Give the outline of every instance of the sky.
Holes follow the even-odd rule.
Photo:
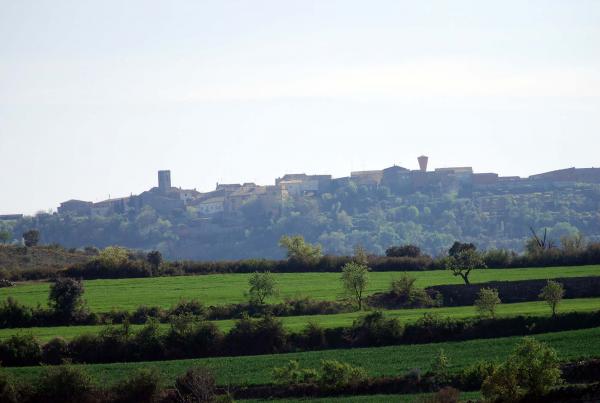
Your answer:
[[[429,155],[430,167],[473,166],[475,171],[524,176],[560,168],[600,166],[600,1],[378,1],[323,0],[183,1],[0,0],[0,214],[27,213],[56,208],[60,202],[73,198],[94,201],[140,193],[156,185],[158,169],[171,169],[172,185],[209,192],[218,183],[254,182],[267,185],[286,173],[331,174],[335,177],[348,176],[352,170],[381,169],[395,164],[416,170],[418,155]]]

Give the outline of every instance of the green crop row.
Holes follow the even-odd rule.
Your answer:
[[[62,337],[68,340],[81,334],[98,333],[105,326],[99,325],[97,326],[76,326],[40,327],[17,329],[0,329],[0,341],[18,333],[31,334],[42,341],[47,341],[54,337]],[[366,312],[353,312],[340,314],[301,316],[285,317],[281,318],[284,325],[290,331],[301,331],[309,321],[318,324],[324,328],[345,327],[351,325],[353,321]],[[465,306],[463,307],[453,307],[433,308],[386,310],[386,316],[398,318],[402,323],[413,323],[427,313],[434,313],[444,317],[459,319],[475,317],[479,314],[473,306]],[[537,316],[550,315],[550,309],[545,302],[540,301],[498,305],[497,317],[506,317],[522,315],[527,316]],[[559,312],[586,312],[600,310],[600,298],[590,298],[586,299],[573,299],[563,300],[559,306]],[[214,321],[222,331],[228,331],[234,324],[233,320]],[[132,330],[138,329],[144,325],[131,325]],[[167,328],[169,324],[161,324],[161,328]]]
[[[107,312],[113,308],[118,309],[133,310],[141,305],[168,307],[183,299],[198,299],[206,305],[214,305],[234,303],[244,301],[248,278],[248,274],[221,274],[211,275],[125,279],[95,280],[85,281],[85,297],[91,310],[97,312]],[[279,295],[272,302],[286,298],[308,296],[316,299],[333,300],[340,298],[342,293],[339,277],[339,273],[283,273],[274,275],[278,281]],[[470,278],[473,283],[499,280],[510,281],[564,277],[600,276],[600,265],[588,266],[514,269],[488,269],[474,271]],[[47,304],[49,283],[32,283],[20,284],[15,287],[0,289],[0,300],[10,296],[16,298],[20,303],[33,306]],[[410,272],[416,278],[418,287],[424,287],[443,284],[459,284],[463,281],[446,270]],[[381,292],[389,289],[391,281],[400,276],[401,272],[374,272],[370,274],[367,293]]]
[[[499,361],[505,358],[522,337],[508,337],[491,340],[487,339],[472,340],[468,341],[382,347],[315,351],[308,352],[255,356],[229,357],[152,362],[97,364],[83,365],[97,382],[108,385],[131,374],[135,370],[142,367],[155,367],[161,372],[165,385],[170,384],[189,367],[195,365],[206,365],[214,370],[219,384],[240,386],[255,384],[263,384],[271,382],[271,374],[272,368],[283,365],[291,359],[298,360],[302,366],[318,367],[320,359],[334,359],[347,362],[365,368],[371,376],[396,375],[404,373],[414,368],[429,369],[429,364],[442,348],[450,360],[450,370],[456,371],[480,360],[490,360]],[[600,328],[542,334],[535,336],[538,340],[546,342],[557,350],[561,360],[573,360],[585,357],[600,357]],[[41,371],[42,367],[15,367],[5,369],[24,381],[32,381]]]

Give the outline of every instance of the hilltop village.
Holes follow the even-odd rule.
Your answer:
[[[428,157],[421,155],[418,159],[419,169],[412,170],[396,165],[381,170],[355,171],[348,177],[334,178],[330,175],[287,174],[275,180],[275,184],[263,186],[254,183],[232,184],[217,184],[215,190],[203,193],[193,189],[184,189],[172,186],[170,170],[158,171],[158,186],[140,194],[126,197],[110,199],[95,203],[81,200],[70,200],[60,203],[58,214],[105,216],[125,213],[128,209],[139,210],[149,205],[161,215],[191,207],[201,219],[218,216],[235,218],[246,203],[254,201],[262,213],[270,217],[276,217],[281,214],[287,200],[299,197],[317,197],[352,184],[372,190],[385,187],[395,194],[404,195],[420,192],[432,196],[439,196],[453,192],[462,196],[480,195],[488,197],[478,198],[479,206],[484,214],[499,214],[505,207],[503,198],[493,197],[509,194],[523,194],[541,192],[557,187],[562,187],[577,183],[587,183],[600,184],[600,168],[571,168],[543,173],[524,178],[513,176],[501,176],[496,173],[475,173],[472,167],[449,167],[428,171]]]
[[[428,169],[428,157],[422,156],[415,161],[415,170],[395,165],[381,170],[351,172],[348,177],[334,178],[330,175],[285,174],[270,185],[218,183],[213,191],[205,192],[173,186],[170,170],[158,171],[158,185],[140,194],[97,202],[74,200],[62,202],[55,213],[39,213],[33,216],[12,215],[0,217],[0,229],[11,231],[14,242],[18,242],[22,233],[32,228],[38,229],[43,243],[57,243],[70,247],[122,245],[143,250],[159,249],[165,256],[181,259],[201,259],[276,258],[283,257],[278,241],[283,234],[302,234],[308,241],[320,243],[327,254],[351,254],[355,245],[362,245],[371,253],[382,254],[390,245],[415,244],[432,255],[445,250],[456,240],[472,242],[481,248],[505,248],[518,251],[522,250],[533,229],[547,232],[556,244],[564,236],[581,233],[588,241],[600,241],[600,168],[571,168],[538,174],[525,178],[475,172],[472,167],[452,167]]]

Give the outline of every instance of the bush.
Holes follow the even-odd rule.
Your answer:
[[[19,403],[20,399],[12,376],[5,371],[0,368],[0,402],[7,403]]]
[[[337,388],[355,385],[366,380],[367,378],[367,374],[365,370],[359,367],[355,367],[347,363],[343,363],[336,360],[322,360],[319,376],[319,384],[323,387],[328,387]]]
[[[0,303],[0,327],[4,328],[13,327],[24,327],[31,326],[33,321],[33,312],[31,308],[21,304],[12,297],[9,296],[8,298]]]
[[[318,374],[316,370],[309,368],[301,369],[297,360],[290,360],[285,366],[273,368],[273,379],[276,384],[285,385],[312,384],[316,383],[318,378]]]
[[[81,368],[69,365],[63,366],[46,367],[39,378],[36,393],[38,401],[53,403],[79,403],[92,401],[94,388],[90,376]]]
[[[495,363],[487,361],[480,361],[464,369],[459,373],[457,377],[462,388],[466,390],[475,390],[480,389],[485,379],[492,375],[497,368]]]
[[[114,402],[119,403],[152,402],[156,400],[160,391],[160,384],[161,376],[159,372],[156,368],[140,368],[128,378],[117,383],[113,389],[114,397]]]
[[[56,337],[51,340],[42,347],[42,361],[47,364],[57,365],[63,363],[63,361],[69,357],[69,351],[67,342],[61,337]]]
[[[403,333],[403,327],[397,318],[385,318],[381,311],[375,311],[355,320],[348,333],[348,338],[353,346],[377,346],[395,344],[401,340]]]
[[[203,367],[195,367],[187,370],[185,374],[177,378],[175,384],[176,393],[180,402],[199,402],[197,403],[212,402],[215,398],[216,384],[214,376],[210,369]]]
[[[493,401],[508,402],[516,401],[526,395],[537,397],[543,396],[552,387],[561,382],[561,374],[558,357],[556,351],[546,345],[530,337],[525,337],[516,347],[512,354],[485,380],[482,386],[482,392],[485,397]]]
[[[0,361],[3,365],[10,366],[26,366],[39,364],[41,360],[41,349],[36,339],[30,334],[17,334],[12,336],[0,344]]]
[[[269,316],[267,316],[259,320],[256,320],[245,317],[236,322],[234,326],[225,337],[224,344],[229,353],[240,355],[265,354],[285,352],[287,349],[287,335],[280,320]]]
[[[206,310],[202,303],[195,299],[188,301],[182,298],[177,304],[169,310],[168,315],[183,315],[187,314],[199,317],[206,317]]]

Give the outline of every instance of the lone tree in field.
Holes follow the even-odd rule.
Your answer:
[[[76,317],[83,311],[84,303],[82,297],[84,293],[84,287],[82,281],[69,278],[60,278],[60,277],[55,280],[54,284],[51,285],[49,295],[49,304],[54,310],[60,319],[67,321]]]
[[[558,305],[563,298],[565,292],[563,287],[561,283],[552,280],[548,280],[546,285],[541,291],[539,297],[544,300],[548,303],[552,310],[552,316],[556,316],[556,310]]]
[[[312,264],[317,263],[322,256],[322,250],[320,244],[313,245],[305,241],[301,235],[289,236],[285,235],[280,238],[279,243],[280,246],[286,249],[288,259],[305,264]]]
[[[40,234],[38,230],[32,229],[33,230],[29,230],[22,234],[23,239],[26,247],[30,247],[37,246],[38,242],[39,242]]]
[[[498,293],[497,289],[486,288],[482,288],[479,292],[474,304],[480,316],[484,317],[487,316],[494,318],[496,313],[497,305],[501,303]]]
[[[368,282],[368,274],[369,268],[365,265],[354,262],[349,262],[342,267],[342,276],[341,278],[344,292],[348,297],[351,300],[357,305],[358,310],[362,310],[364,295]]]
[[[267,272],[256,272],[251,275],[248,282],[250,287],[248,293],[250,297],[250,302],[253,304],[263,305],[266,299],[277,294],[276,281],[274,277],[270,272],[266,271]]]
[[[162,263],[163,259],[161,252],[157,250],[153,250],[147,254],[146,259],[152,268],[152,272],[153,274],[157,274]]]
[[[449,251],[449,255],[445,261],[445,267],[452,272],[454,276],[460,276],[467,286],[470,284],[468,277],[472,270],[487,267],[482,256],[475,248],[474,244],[463,244],[456,242]]]

